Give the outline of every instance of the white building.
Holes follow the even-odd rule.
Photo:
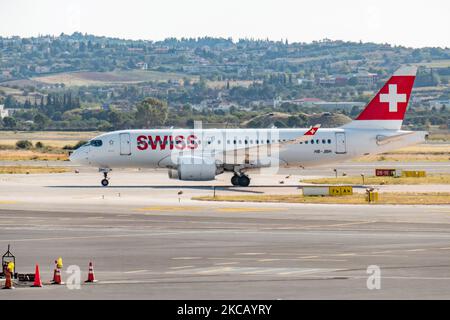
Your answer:
[[[0,105],[0,118],[2,119],[9,116],[9,110],[5,109],[4,106],[5,105]]]

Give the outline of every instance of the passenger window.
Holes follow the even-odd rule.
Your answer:
[[[328,139],[328,144],[331,144],[331,139]]]
[[[319,138],[318,140],[317,138],[316,143],[319,144],[320,142]]]
[[[314,140],[311,140],[311,144],[314,144]]]
[[[233,140],[233,144],[236,144],[238,142],[235,140]]]
[[[322,141],[322,144],[326,144],[326,140],[324,138]]]
[[[219,144],[221,144],[221,141],[219,140],[216,142]]]
[[[248,144],[248,141],[246,140],[243,142],[246,144]]]
[[[305,141],[305,144],[308,144],[308,141]]]

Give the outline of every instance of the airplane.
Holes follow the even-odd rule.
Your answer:
[[[245,187],[250,185],[249,171],[262,168],[297,167],[305,168],[322,165],[329,165],[366,155],[374,155],[425,141],[428,133],[423,131],[406,131],[401,129],[402,124],[411,94],[417,70],[415,66],[403,66],[393,74],[358,116],[355,120],[336,128],[322,128],[318,125],[306,129],[294,128],[285,129],[273,128],[249,129],[154,129],[120,130],[99,135],[74,151],[70,156],[70,162],[97,167],[103,175],[101,186],[108,186],[109,182],[108,173],[117,168],[168,168],[169,177],[173,179],[197,181],[211,181],[224,172],[232,172],[231,185]]]

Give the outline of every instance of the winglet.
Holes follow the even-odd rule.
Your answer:
[[[317,124],[313,126],[303,135],[306,136],[311,136],[315,135],[318,130],[321,126],[320,124]]]

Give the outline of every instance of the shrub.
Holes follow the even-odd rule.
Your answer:
[[[44,148],[44,144],[42,142],[38,141],[37,143],[36,141],[35,148],[41,149]]]
[[[16,147],[19,149],[29,149],[33,147],[32,141],[31,143],[29,140],[20,140],[16,142]]]

